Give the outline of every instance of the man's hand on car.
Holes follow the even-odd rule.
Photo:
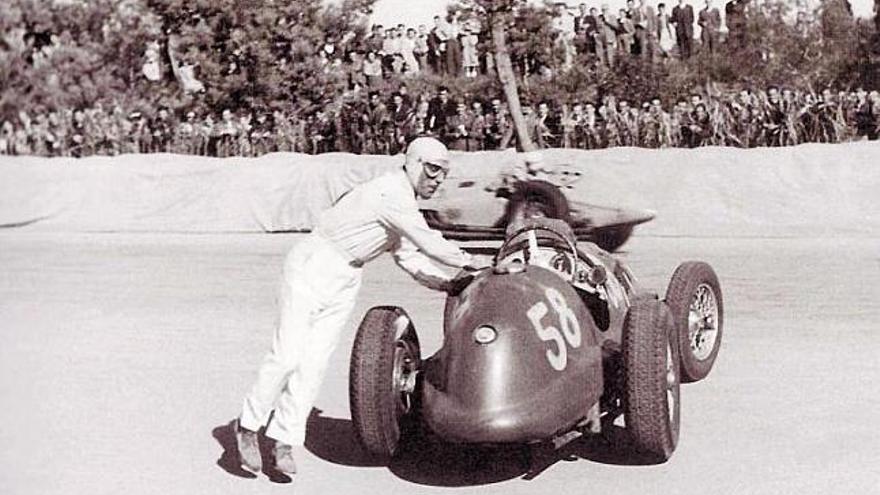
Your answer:
[[[457,296],[474,280],[474,273],[463,270],[453,278],[446,282],[444,290],[449,296]]]
[[[464,267],[464,270],[471,272],[476,272],[493,267],[493,257],[485,255],[472,255],[470,263]]]

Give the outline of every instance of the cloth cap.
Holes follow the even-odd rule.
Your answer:
[[[420,159],[425,162],[429,162],[447,167],[449,163],[449,153],[447,147],[437,139],[429,137],[421,137],[412,141],[407,150],[407,161],[414,162]]]

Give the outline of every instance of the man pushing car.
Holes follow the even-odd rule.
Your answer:
[[[260,367],[256,382],[244,400],[241,416],[236,423],[236,438],[242,466],[258,473],[263,466],[256,432],[266,425],[266,436],[273,440],[273,468],[290,475],[296,472],[293,449],[304,444],[307,420],[330,358],[355,303],[362,276],[362,266],[387,251],[392,253],[397,264],[428,288],[448,291],[453,280],[431,260],[451,267],[477,269],[476,260],[427,226],[415,199],[431,197],[449,172],[448,148],[434,138],[417,138],[408,147],[403,167],[354,187],[321,215],[314,230],[288,253],[284,263],[280,297],[280,317],[271,348]]]

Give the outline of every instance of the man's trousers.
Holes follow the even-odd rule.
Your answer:
[[[361,282],[362,269],[354,264],[339,248],[318,234],[312,233],[289,252],[284,262],[284,273],[279,296],[280,314],[271,349],[261,365],[256,382],[244,401],[240,424],[245,428],[256,431],[267,423],[273,408],[275,412],[265,433],[268,437],[290,445],[302,445],[305,439],[306,423],[320,386],[328,363],[353,308]]]

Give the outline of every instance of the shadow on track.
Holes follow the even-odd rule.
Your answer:
[[[354,427],[351,420],[321,416],[320,411],[313,410],[309,420],[306,448],[320,458],[341,465],[363,467],[386,467],[397,477],[417,484],[446,487],[485,485],[519,477],[527,473],[528,465],[528,450],[523,448],[496,449],[480,448],[445,443],[420,432],[415,432],[400,445],[398,454],[389,463],[374,458],[361,447],[354,432]]]
[[[651,464],[636,453],[629,442],[623,428],[608,424],[604,434],[585,437],[557,450],[550,448],[522,446],[498,447],[485,447],[446,443],[426,432],[417,429],[403,441],[396,456],[388,463],[370,456],[359,444],[351,420],[321,416],[321,411],[313,410],[309,420],[306,447],[315,455],[327,461],[340,465],[362,467],[386,467],[397,477],[416,484],[443,487],[457,487],[487,485],[517,478],[531,481],[560,461],[586,460],[604,464],[633,466]]]
[[[343,466],[387,468],[397,477],[416,484],[440,487],[458,487],[486,485],[518,478],[529,481],[534,479],[560,461],[572,462],[582,459],[604,464],[619,465],[646,465],[652,463],[642,459],[631,447],[623,428],[611,425],[600,435],[585,437],[557,450],[543,446],[531,446],[487,447],[446,443],[427,432],[417,430],[405,438],[397,454],[389,463],[373,457],[362,448],[355,434],[353,424],[349,419],[323,417],[320,410],[313,409],[308,421],[308,435],[304,446],[316,456],[329,462]],[[255,474],[241,468],[235,437],[235,421],[214,428],[212,435],[224,450],[216,464],[232,475],[244,478],[256,478]],[[289,483],[291,478],[268,467],[272,452],[271,441],[260,431],[260,448],[264,461],[263,473],[272,481],[278,483]]]
[[[228,473],[238,477],[252,479],[257,477],[255,474],[242,468],[240,463],[234,428],[235,422],[232,422],[215,427],[212,431],[212,435],[222,448],[223,451],[216,464]]]

